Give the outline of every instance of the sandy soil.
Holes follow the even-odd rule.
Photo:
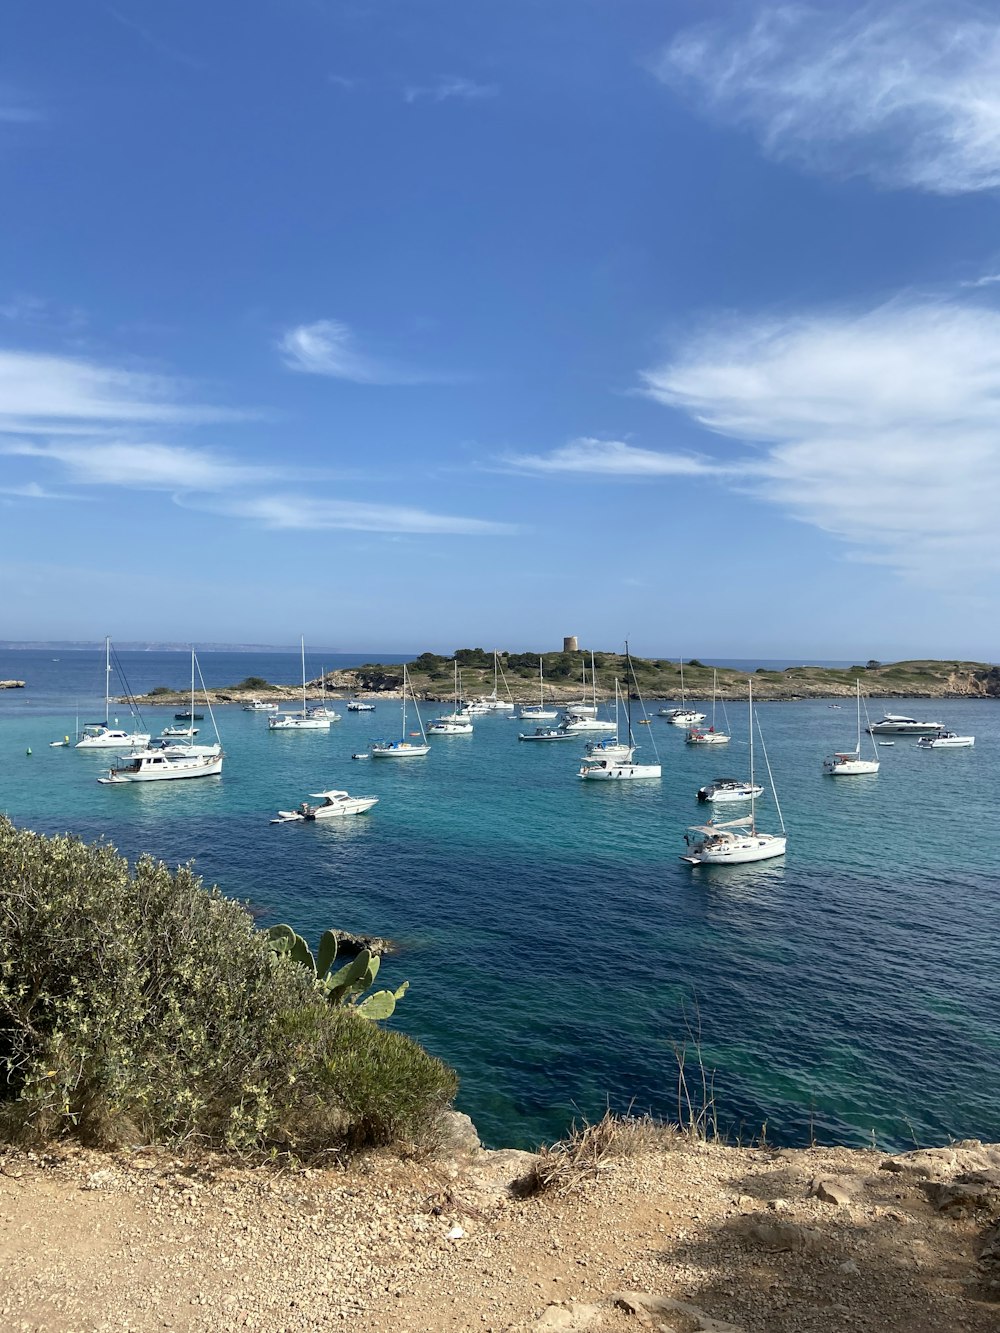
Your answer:
[[[671,1330],[675,1333],[805,1333],[841,1330],[996,1333],[1000,1328],[1000,1149],[971,1143],[890,1160],[875,1152],[829,1149],[776,1152],[660,1140],[633,1156],[612,1159],[570,1191],[515,1198],[506,1187],[532,1164],[526,1154],[453,1149],[435,1163],[376,1157],[343,1169],[283,1171],[235,1166],[215,1157],[183,1158],[148,1149],[108,1155],[65,1147],[43,1154],[8,1151],[0,1160],[0,1327],[4,1330],[289,1330],[349,1327],[355,1333],[477,1330]]]

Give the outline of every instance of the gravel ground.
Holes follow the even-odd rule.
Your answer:
[[[609,1159],[587,1175],[568,1175],[573,1188],[518,1199],[506,1187],[535,1161],[525,1153],[481,1153],[470,1138],[433,1163],[374,1156],[342,1169],[284,1171],[234,1166],[218,1156],[174,1156],[152,1149],[107,1154],[66,1147],[42,1154],[7,1151],[0,1160],[0,1330],[293,1330],[350,1327],[353,1333],[479,1331],[672,1329],[673,1333],[834,1333],[841,1330],[996,1333],[1000,1330],[1000,1148],[974,1142],[888,1159],[877,1152],[822,1148],[780,1152],[691,1143],[659,1134],[629,1156]]]

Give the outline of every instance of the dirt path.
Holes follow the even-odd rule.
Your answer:
[[[8,1153],[0,1162],[0,1329],[64,1333],[97,1330],[289,1330],[349,1327],[352,1333],[548,1329],[705,1331],[760,1333],[836,1333],[842,1330],[995,1333],[1000,1329],[1000,1259],[979,1259],[1000,1210],[1000,1148],[964,1147],[893,1159],[903,1170],[882,1170],[882,1154],[835,1149],[792,1152],[663,1144],[612,1163],[574,1192],[515,1199],[504,1187],[529,1164],[523,1154],[469,1154],[430,1165],[376,1158],[352,1169],[287,1173],[176,1159],[152,1150],[110,1155],[65,1149],[48,1155]],[[947,1184],[978,1174],[986,1183]]]

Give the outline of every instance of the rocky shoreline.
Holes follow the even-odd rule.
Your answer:
[[[483,1151],[467,1118],[452,1115],[446,1140],[432,1157],[372,1155],[341,1166],[291,1170],[236,1165],[227,1158],[144,1148],[104,1154],[60,1144],[43,1153],[8,1150],[0,1158],[0,1263],[8,1277],[0,1298],[2,1327],[63,1333],[83,1329],[257,1330],[265,1333],[349,1326],[357,1333],[464,1333],[473,1328],[489,1333],[645,1333],[884,1333],[996,1333],[1000,1312],[1000,1147],[973,1140],[891,1156],[864,1149],[736,1147],[696,1141],[663,1129],[640,1137],[628,1153],[584,1162],[554,1190],[534,1194],[529,1187],[540,1159],[529,1153]]]

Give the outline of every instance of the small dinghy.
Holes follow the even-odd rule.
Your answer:
[[[367,752],[358,752],[351,755],[351,760],[365,760],[370,759],[370,754]]]

